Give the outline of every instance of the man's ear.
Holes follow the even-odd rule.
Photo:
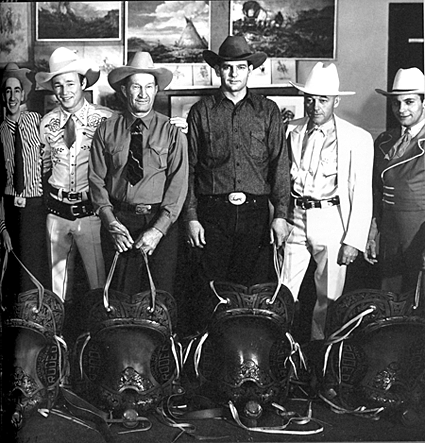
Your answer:
[[[25,91],[22,87],[21,102],[21,104],[24,103],[25,99]]]
[[[339,106],[340,100],[340,96],[336,96],[334,100],[334,106],[335,108]]]
[[[126,86],[121,84],[121,91],[125,98],[126,96],[127,98]]]
[[[87,78],[85,77],[83,77],[83,79],[81,83],[83,91],[84,90],[85,90],[87,86]]]

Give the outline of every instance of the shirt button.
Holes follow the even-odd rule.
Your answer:
[[[237,128],[234,128],[234,131],[235,133],[239,131],[238,130]]]

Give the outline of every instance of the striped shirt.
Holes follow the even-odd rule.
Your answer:
[[[21,111],[18,121],[20,131],[23,144],[24,182],[25,187],[23,191],[19,196],[27,198],[34,197],[40,197],[43,195],[42,184],[42,147],[39,134],[39,126],[41,117],[37,112]],[[18,196],[13,184],[13,180],[15,165],[14,157],[15,149],[14,144],[16,127],[16,123],[7,117],[0,125],[0,137],[4,152],[6,175],[5,195],[14,196]]]

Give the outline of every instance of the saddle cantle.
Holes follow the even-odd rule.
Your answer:
[[[225,404],[231,401],[237,409],[252,417],[259,413],[265,405],[281,401],[286,397],[293,366],[292,356],[296,350],[296,344],[289,333],[294,315],[294,299],[288,288],[273,283],[259,284],[249,287],[224,282],[211,284],[212,291],[219,300],[205,333],[197,338],[190,346],[193,350],[190,360],[193,364],[202,394],[220,404]]]
[[[5,318],[3,324],[4,343],[12,357],[4,360],[6,410],[9,410],[12,423],[16,428],[20,428],[25,417],[39,408],[52,408],[57,398],[59,391],[59,386],[64,379],[67,368],[67,350],[66,345],[61,336],[64,318],[64,306],[62,301],[57,295],[43,287],[13,252],[14,256],[29,275],[36,288],[19,294],[15,302],[5,310]],[[5,263],[9,260],[5,256]]]
[[[321,398],[339,412],[347,412],[377,418],[384,412],[393,415],[404,416],[407,410],[416,414],[425,407],[425,318],[419,315],[420,310],[415,305],[415,296],[412,292],[403,294],[375,290],[350,292],[340,297],[331,308],[329,315],[329,333],[323,351],[322,379],[320,393]]]
[[[86,333],[77,338],[73,368],[73,385],[76,393],[95,406],[128,424],[127,417],[131,416],[135,424],[135,418],[153,409],[168,395],[172,393],[174,384],[181,372],[173,332],[177,317],[176,301],[168,292],[156,289],[151,279],[151,290],[131,295],[109,289],[118,256],[117,254],[109,273],[105,290],[99,289],[90,292],[91,305],[86,323]]]

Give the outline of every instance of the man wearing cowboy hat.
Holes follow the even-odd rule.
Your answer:
[[[394,79],[392,90],[375,89],[378,93],[390,98],[393,112],[401,127],[388,130],[379,135],[375,142],[374,185],[374,213],[367,248],[364,255],[366,260],[372,264],[377,261],[377,252],[376,235],[380,232],[379,254],[382,276],[382,289],[398,293],[407,291],[415,287],[419,271],[424,259],[425,245],[425,126],[424,75],[417,67],[398,70]]]
[[[219,48],[218,54],[207,49],[203,53],[204,59],[221,79],[221,86],[214,95],[207,96],[192,106],[188,116],[189,132],[189,190],[185,205],[185,218],[187,229],[188,243],[195,248],[200,260],[200,283],[205,284],[212,280],[227,281],[247,285],[269,281],[268,266],[261,267],[268,260],[258,260],[263,253],[268,253],[272,241],[279,247],[288,234],[286,220],[289,197],[289,178],[288,159],[281,116],[276,103],[262,96],[252,93],[247,87],[248,79],[252,71],[262,65],[268,56],[264,52],[253,53],[243,36],[228,36]],[[274,208],[273,220],[270,225],[269,200]]]
[[[341,96],[355,93],[339,91],[339,78],[335,64],[325,65],[319,61],[313,68],[304,85],[291,83],[304,94],[304,103],[307,116],[289,123],[287,133],[291,162],[292,197],[289,218],[294,228],[286,243],[284,254],[284,282],[297,300],[301,284],[312,256],[316,262],[315,279],[317,298],[313,313],[311,339],[323,340],[328,304],[340,297],[343,291],[347,266],[355,260],[358,252],[365,251],[372,211],[372,187],[373,141],[369,133],[336,116],[334,112],[340,101]]]
[[[112,88],[124,96],[126,104],[126,110],[101,124],[95,134],[90,160],[90,191],[95,209],[103,221],[102,240],[106,262],[111,263],[115,250],[121,253],[117,266],[116,288],[127,293],[136,293],[146,287],[146,272],[140,272],[141,253],[149,255],[153,279],[158,288],[172,293],[177,256],[178,231],[176,222],[187,194],[187,137],[165,116],[155,111],[153,107],[156,95],[170,84],[173,76],[171,71],[155,66],[149,53],[137,52],[127,65],[113,70],[108,74],[108,81]]]
[[[47,265],[45,233],[46,214],[43,202],[42,177],[42,147],[39,135],[39,128],[41,116],[37,113],[23,110],[21,106],[27,99],[32,87],[32,83],[28,77],[30,70],[25,68],[20,68],[16,63],[8,63],[4,69],[1,84],[2,97],[6,110],[6,118],[0,125],[0,139],[4,164],[1,174],[4,181],[3,199],[5,219],[1,220],[0,215],[0,229],[5,247],[8,251],[13,250],[34,275],[38,279],[44,284],[47,276]],[[10,260],[9,265],[9,270],[11,289],[21,292],[34,287],[25,272],[21,274],[21,278],[16,280],[15,260]],[[5,287],[9,288],[6,282]]]
[[[53,291],[63,300],[69,299],[72,293],[74,261],[77,248],[82,259],[91,290],[103,286],[105,282],[105,271],[100,238],[100,219],[94,214],[92,204],[89,197],[88,163],[92,140],[95,130],[101,122],[113,114],[109,109],[88,102],[84,96],[84,90],[96,83],[100,74],[98,70],[91,69],[87,62],[77,56],[71,49],[60,47],[53,52],[49,61],[50,72],[40,72],[36,74],[36,81],[40,87],[53,92],[60,105],[44,116],[40,126],[41,141],[44,145],[44,165],[43,170],[48,211],[47,228],[49,244],[48,248]]]

